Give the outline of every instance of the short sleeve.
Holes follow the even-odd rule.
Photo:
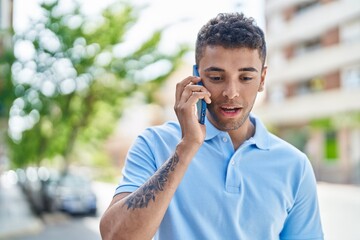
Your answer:
[[[302,177],[298,187],[293,206],[289,209],[287,218],[283,229],[280,235],[280,240],[323,240],[323,235],[319,208],[317,195],[316,182],[312,167],[308,159],[305,157]]]
[[[147,129],[139,136],[138,136],[129,150],[126,158],[124,167],[122,171],[122,178],[119,185],[115,191],[115,195],[124,192],[133,192],[146,182],[155,172],[157,170],[153,152],[152,151],[153,147],[150,145],[154,143],[153,136],[151,130]]]

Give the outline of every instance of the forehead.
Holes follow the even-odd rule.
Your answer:
[[[221,46],[206,46],[203,50],[201,58],[198,65],[205,67],[213,66],[220,67],[225,69],[231,67],[237,67],[235,68],[244,67],[254,67],[261,70],[262,62],[259,53],[257,49],[243,48],[225,48]]]

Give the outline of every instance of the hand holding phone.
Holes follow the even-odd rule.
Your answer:
[[[204,124],[205,122],[206,111],[207,105],[204,99],[199,99],[196,105],[197,110],[197,114],[198,120],[200,124]],[[197,65],[194,65],[193,68],[193,76],[197,76],[198,77],[200,76],[197,67]],[[203,85],[201,81],[200,80],[197,84],[202,86]]]

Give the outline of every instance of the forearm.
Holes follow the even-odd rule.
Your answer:
[[[137,190],[111,205],[104,215],[100,224],[100,228],[103,239],[151,239],[158,228],[161,222],[171,200],[186,171],[188,165],[200,146],[195,146],[191,144],[187,144],[181,141],[177,147],[174,155],[167,160],[152,177]]]

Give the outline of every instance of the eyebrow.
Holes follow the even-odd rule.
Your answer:
[[[216,71],[221,72],[225,72],[225,70],[217,67],[210,67],[208,68],[207,68],[203,71],[207,72]]]
[[[239,71],[245,71],[254,72],[258,72],[258,70],[256,68],[252,67],[246,67],[244,68],[240,68]]]
[[[252,67],[244,67],[246,68],[242,68],[238,69],[238,71],[242,72],[246,71],[244,72],[258,72],[258,70],[256,68]],[[225,72],[225,70],[221,68],[215,67],[211,67],[207,68],[203,71],[208,72],[214,71],[221,72]]]

